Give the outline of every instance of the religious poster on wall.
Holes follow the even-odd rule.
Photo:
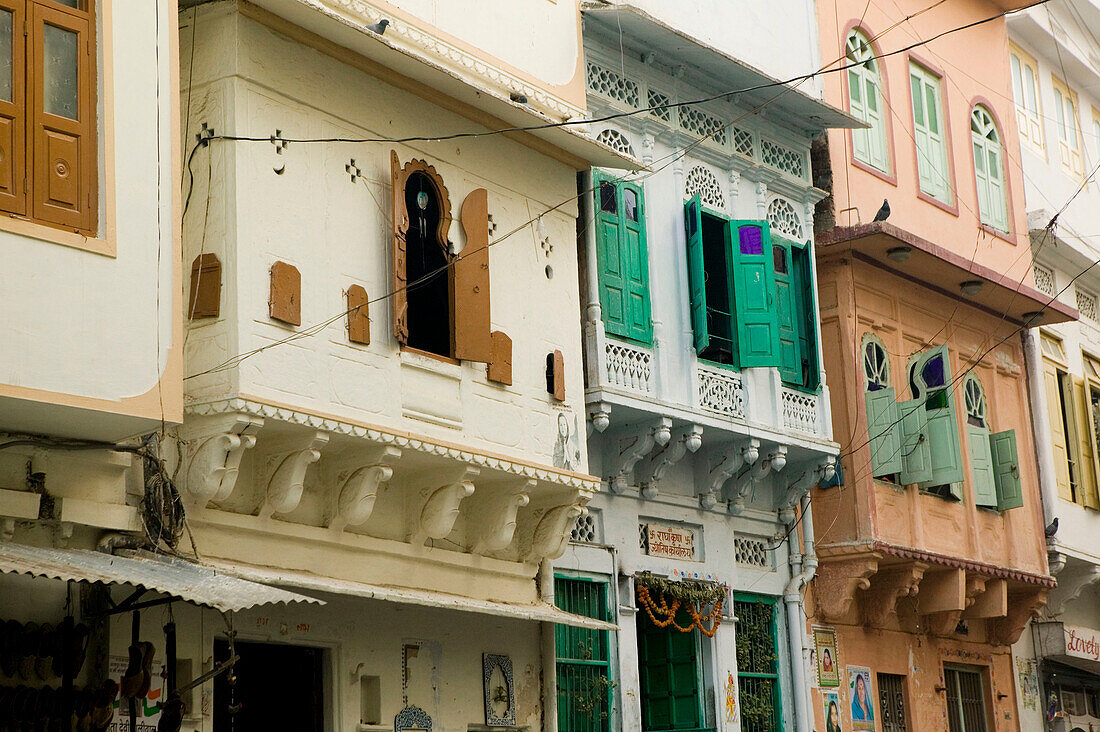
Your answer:
[[[869,668],[856,666],[848,666],[849,697],[851,701],[852,730],[866,730],[871,731],[875,730],[874,709],[874,698],[871,677],[871,672]]]
[[[1020,704],[1022,708],[1027,709],[1037,710],[1039,703],[1039,687],[1036,660],[1017,657],[1016,662],[1020,693]]]
[[[841,719],[839,694],[835,692],[830,693],[823,693],[822,697],[825,714],[825,732],[844,732]]]
[[[731,723],[738,721],[737,697],[737,682],[735,677],[731,671],[727,671],[727,679],[725,689],[725,705],[726,721]]]
[[[835,629],[826,627],[814,626],[812,630],[814,642],[813,649],[816,655],[816,672],[817,680],[821,687],[840,687],[839,660],[837,656],[837,643]]]

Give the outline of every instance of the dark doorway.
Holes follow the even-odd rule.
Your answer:
[[[316,648],[286,645],[237,641],[235,645],[239,660],[235,667],[236,684],[231,688],[228,674],[219,675],[215,680],[214,697],[214,729],[218,732],[269,732],[273,730],[293,730],[297,732],[322,732],[324,720],[323,687],[323,650]],[[214,664],[218,665],[229,658],[228,640],[214,639]],[[231,705],[240,705],[239,711],[234,715],[229,714]]]
[[[409,176],[405,186],[405,202],[410,224],[406,233],[406,253],[408,346],[421,350],[445,356],[452,356],[451,329],[451,270],[447,266],[451,258],[445,232],[440,233],[441,206],[440,195],[431,179],[423,173],[417,172]]]

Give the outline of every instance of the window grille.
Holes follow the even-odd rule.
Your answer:
[[[697,194],[700,196],[701,202],[712,209],[721,210],[725,208],[725,200],[724,193],[717,177],[705,167],[698,165],[690,170],[685,181],[686,196],[690,198]]]
[[[964,397],[967,419],[968,423],[977,427],[987,427],[986,414],[986,405],[983,388],[977,378],[971,374],[966,377],[964,389]]]
[[[1057,292],[1054,271],[1051,269],[1035,263],[1033,266],[1033,270],[1036,289],[1043,293],[1053,297]]]
[[[1095,322],[1097,321],[1097,296],[1080,289],[1076,289],[1076,300],[1077,308],[1081,316]]]
[[[736,618],[738,681],[739,694],[741,703],[741,732],[778,732],[782,727],[778,669],[776,612],[774,602],[768,599],[741,597],[734,600],[734,613]]]
[[[786,199],[777,197],[770,202],[767,211],[767,219],[773,230],[799,240],[803,239],[804,231],[801,221],[794,206]]]
[[[631,143],[627,137],[619,131],[612,129],[605,129],[596,137],[597,141],[602,142],[618,152],[634,157],[635,153]]]
[[[868,391],[876,391],[890,386],[889,366],[887,353],[884,346],[878,340],[868,336],[864,346],[864,368]]]
[[[712,139],[717,145],[726,145],[727,139],[726,124],[719,118],[702,111],[696,106],[680,107],[680,124],[683,129],[698,136]]]
[[[670,97],[660,92],[650,88],[647,93],[647,106],[652,108],[649,114],[667,122],[672,122],[675,110],[668,106],[671,102]]]
[[[733,141],[734,151],[751,158],[754,157],[754,143],[752,133],[746,130],[737,127],[733,127]]]
[[[627,105],[633,108],[639,108],[640,92],[639,84],[626,78],[621,74],[611,70],[599,64],[589,61],[587,65],[587,85],[589,90]]]
[[[904,693],[905,676],[892,674],[878,673],[877,677],[880,700],[880,711],[882,719],[882,732],[907,732]]]
[[[608,631],[555,625],[558,708],[558,728],[564,732],[606,732],[609,728],[610,710],[612,706],[612,690],[608,681],[610,677],[610,640]],[[555,605],[565,611],[600,620],[610,620],[608,582],[558,577],[554,579]]]
[[[761,139],[761,156],[764,163],[797,178],[805,178],[805,162],[804,157],[801,153],[766,139]]]
[[[980,672],[951,668],[945,668],[944,673],[948,713],[948,724],[950,732],[970,732],[987,729],[983,683]]]
[[[598,535],[597,522],[592,509],[590,509],[588,514],[579,517],[571,533],[571,540],[575,542],[584,543],[598,543]]]
[[[770,553],[765,539],[737,537],[734,542],[735,560],[738,564],[763,569],[771,569]]]

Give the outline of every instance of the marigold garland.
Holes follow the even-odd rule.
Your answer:
[[[702,594],[708,594],[714,598],[711,610],[704,615],[697,611],[695,602],[682,602],[680,598],[673,596],[670,605],[666,592],[659,589],[660,603],[654,601],[647,582],[650,578],[639,575],[636,579],[636,594],[640,604],[656,627],[665,628],[670,625],[680,632],[686,633],[697,627],[706,637],[713,637],[721,623],[721,616],[726,590],[724,586],[703,589],[698,587],[685,588],[694,598]],[[675,616],[682,605],[693,621],[686,628],[675,622]],[[663,582],[660,586],[668,587]]]

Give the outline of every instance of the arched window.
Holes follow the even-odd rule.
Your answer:
[[[972,374],[967,374],[964,385],[964,396],[967,424],[974,427],[988,429],[984,391],[978,378]]]
[[[863,355],[864,371],[867,391],[876,391],[890,387],[890,379],[888,355],[884,346],[878,338],[872,335],[867,335],[864,340]]]
[[[849,102],[849,109],[852,115],[869,124],[869,129],[852,130],[853,152],[856,159],[883,172],[890,172],[890,163],[887,148],[886,119],[884,112],[884,94],[881,73],[869,40],[863,32],[852,28],[846,40],[845,54],[849,67],[847,71]]]
[[[1008,213],[1006,191],[1004,181],[1003,150],[1000,136],[993,117],[984,106],[978,105],[973,110],[971,116],[971,128],[974,165],[980,217],[981,223],[1002,231],[1008,232]]]

